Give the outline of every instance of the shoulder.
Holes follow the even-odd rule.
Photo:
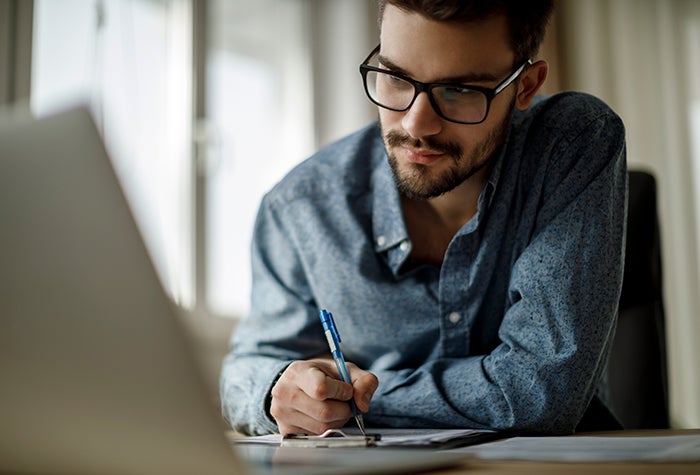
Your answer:
[[[579,92],[565,92],[547,96],[536,97],[529,109],[517,115],[516,124],[527,130],[534,129],[539,133],[545,134],[548,132],[556,135],[558,139],[567,142],[575,141],[582,134],[596,130],[604,132],[605,135],[619,139],[624,139],[624,126],[620,118],[609,105],[600,99],[590,94]]]
[[[317,197],[329,192],[346,194],[368,187],[371,172],[383,158],[384,150],[381,139],[379,125],[375,122],[323,148],[296,166],[278,183],[268,192],[266,199],[277,204],[288,203],[306,197]]]
[[[545,172],[552,177],[553,170],[560,170],[562,174],[574,168],[584,167],[594,171],[606,166],[612,161],[624,160],[625,138],[625,127],[618,115],[603,101],[589,94],[576,92],[566,92],[549,96],[536,98],[526,111],[517,111],[514,115],[509,145],[511,153],[520,158],[525,168],[532,174]]]
[[[539,206],[546,200],[558,200],[554,195],[564,195],[580,193],[593,182],[601,183],[624,184],[626,173],[625,131],[621,119],[605,102],[589,94],[574,92],[566,92],[536,99],[526,111],[517,111],[514,116],[508,146],[509,156],[504,165],[506,180],[513,189],[520,190],[520,196],[530,196]]]

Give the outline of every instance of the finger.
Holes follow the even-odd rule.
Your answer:
[[[353,396],[353,386],[340,380],[335,376],[328,375],[326,372],[317,367],[313,367],[308,369],[307,373],[302,378],[298,380],[298,384],[301,390],[311,398],[317,401],[333,400],[346,401],[350,400]]]
[[[378,387],[378,379],[374,374],[360,369],[355,365],[351,363],[348,366],[353,384],[355,402],[359,410],[366,413],[369,409],[370,403],[373,396]]]
[[[303,395],[307,396],[313,400],[318,401],[334,400],[347,401],[353,397],[353,386],[328,375],[330,367],[326,360],[314,360],[316,361],[295,362],[289,365],[272,390],[272,395],[285,401],[288,405],[301,404],[308,406],[313,403],[304,400]]]
[[[363,412],[369,411],[371,400],[378,387],[378,380],[375,375],[369,373],[361,377],[356,380],[354,395],[355,402],[359,410]]]
[[[291,409],[321,423],[328,424],[342,423],[348,420],[352,414],[349,406],[347,402],[352,396],[352,387],[346,384],[350,389],[349,397],[345,400],[341,400],[329,398],[319,398],[311,396],[300,388],[295,394],[290,394],[287,400],[287,406]]]
[[[320,381],[322,385],[328,383],[327,379],[331,379],[331,385],[336,383],[345,384],[341,382],[334,381],[321,372],[321,376],[316,375],[310,378],[308,368],[303,368],[307,365],[298,365],[287,372],[286,371],[272,389],[270,413],[277,423],[281,433],[292,433],[301,429],[308,434],[320,433],[330,428],[342,427],[352,415],[347,403],[331,399],[315,397],[306,393],[315,391],[304,391],[302,382],[305,376],[309,379]],[[348,390],[348,400],[352,395],[352,387],[346,384]],[[327,390],[316,390],[316,395],[328,392]]]
[[[331,428],[339,428],[345,425],[351,416],[348,404],[343,402],[335,401],[320,402],[311,400],[312,404],[310,406],[294,407],[278,404],[273,400],[273,404],[271,407],[271,414],[277,422],[281,434],[319,434]]]
[[[296,361],[290,364],[284,372],[280,379],[286,379],[298,382],[307,380],[312,384],[322,384],[326,376],[330,376],[334,379],[338,379],[338,375],[336,367],[332,360],[324,359],[312,359],[314,360]]]
[[[288,424],[282,421],[283,422],[278,422],[278,428],[279,432],[282,436],[293,435],[308,435],[312,434],[302,427],[294,425]]]

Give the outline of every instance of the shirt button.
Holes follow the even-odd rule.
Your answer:
[[[448,316],[449,321],[454,324],[458,324],[461,319],[461,315],[457,312],[451,312]]]
[[[379,236],[377,239],[377,243],[379,246],[383,246],[386,244],[386,240],[387,240],[385,236]]]
[[[407,251],[407,250],[409,246],[408,241],[405,240],[401,242],[399,247],[401,251]]]

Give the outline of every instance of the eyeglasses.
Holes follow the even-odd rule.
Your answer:
[[[438,115],[444,119],[453,122],[463,124],[478,124],[484,121],[488,114],[493,98],[511,84],[521,73],[525,67],[532,64],[531,59],[525,62],[497,86],[493,89],[456,83],[424,83],[410,78],[403,74],[378,67],[377,56],[381,46],[377,46],[360,66],[360,71],[363,77],[364,87],[368,98],[377,105],[386,109],[400,112],[408,110],[412,105],[419,93],[426,92],[433,108]]]

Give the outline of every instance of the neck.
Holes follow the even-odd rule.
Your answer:
[[[413,245],[412,258],[419,261],[440,265],[449,244],[454,236],[477,212],[478,199],[487,175],[487,170],[481,170],[450,192],[428,200],[419,200],[402,197],[402,207],[407,229]]]
[[[476,214],[478,201],[482,189],[488,173],[489,167],[484,167],[464,182],[452,190],[437,197],[426,200],[413,200],[405,198],[403,201],[404,208],[411,207],[418,209],[423,209],[432,214],[447,227],[455,228],[455,232],[465,224]]]

